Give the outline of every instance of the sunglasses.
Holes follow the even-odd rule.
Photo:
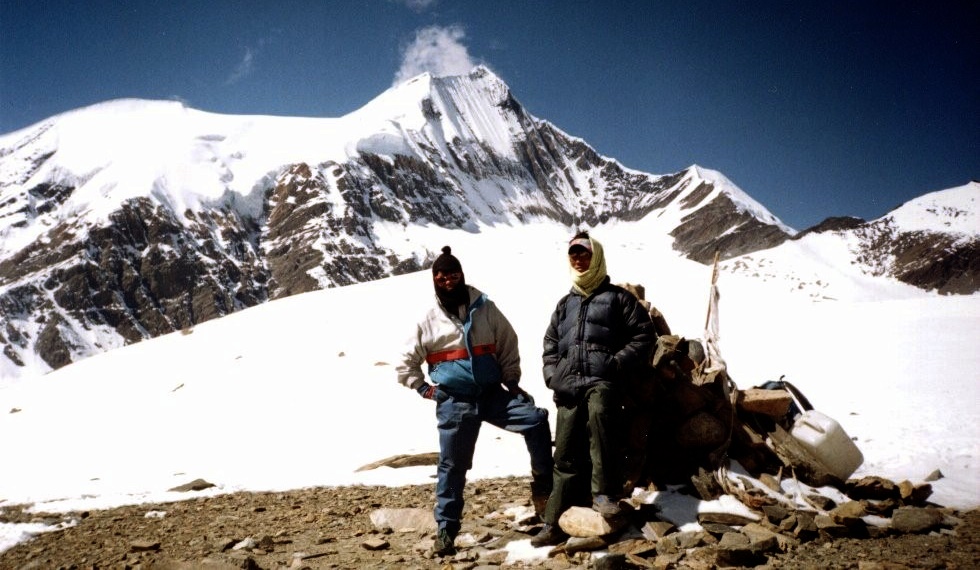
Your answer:
[[[462,272],[445,273],[439,272],[434,277],[435,281],[441,283],[445,283],[459,281],[462,276]]]

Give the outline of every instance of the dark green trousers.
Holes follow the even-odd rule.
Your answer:
[[[543,518],[544,523],[556,524],[561,514],[571,506],[590,506],[594,495],[607,495],[618,499],[622,493],[622,471],[623,449],[621,428],[622,410],[620,393],[609,383],[601,383],[589,388],[575,406],[557,406],[554,460],[554,473],[553,488]]]

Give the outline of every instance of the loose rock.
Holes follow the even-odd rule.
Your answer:
[[[527,541],[540,527],[540,522],[518,527],[507,511],[526,502],[528,478],[468,481],[462,533],[457,538],[458,557],[425,559],[424,551],[431,546],[434,532],[421,530],[387,533],[372,522],[371,513],[386,509],[429,509],[434,497],[433,484],[399,488],[362,486],[306,489],[271,493],[235,493],[160,504],[150,504],[89,511],[89,515],[27,512],[27,507],[0,505],[0,523],[74,520],[73,526],[39,535],[0,554],[0,568],[158,568],[171,570],[253,568],[272,569],[405,568],[410,570],[465,569],[499,567],[516,570],[523,565],[506,563],[506,545],[513,541]],[[626,527],[598,537],[612,556],[604,563],[634,568],[704,568],[750,562],[781,569],[886,567],[897,563],[909,568],[971,568],[980,560],[980,512],[959,513],[945,508],[903,506],[897,498],[897,531],[886,517],[884,535],[840,538],[819,535],[812,511],[795,510],[774,526],[779,513],[759,511],[757,522],[734,527],[749,543],[722,549],[719,539],[704,531],[679,532],[657,517],[657,508],[641,508],[627,515]],[[595,550],[556,552],[552,558],[529,563],[525,568],[585,570],[597,562]],[[231,550],[252,536],[252,549]],[[165,511],[166,518],[146,518],[147,511]],[[664,534],[651,540],[640,529]],[[766,532],[773,532],[778,545],[774,547]]]

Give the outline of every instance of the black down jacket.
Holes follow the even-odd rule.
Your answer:
[[[556,404],[571,405],[590,387],[601,382],[620,384],[647,365],[657,336],[649,316],[633,294],[618,286],[611,284],[608,277],[589,297],[584,297],[573,290],[560,300],[553,314],[544,339],[543,374],[546,384],[554,393]]]

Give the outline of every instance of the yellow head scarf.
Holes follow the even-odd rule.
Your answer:
[[[585,272],[578,272],[570,264],[570,271],[573,282],[573,289],[584,296],[588,296],[598,288],[603,282],[607,275],[606,265],[602,245],[594,238],[590,237],[592,256],[590,266]]]

